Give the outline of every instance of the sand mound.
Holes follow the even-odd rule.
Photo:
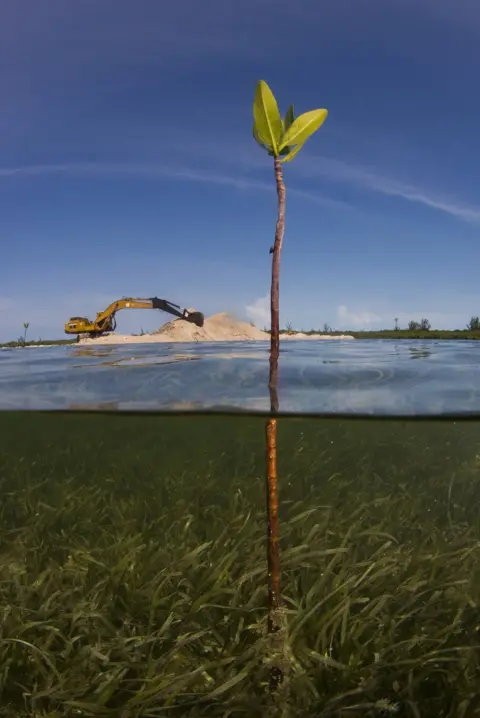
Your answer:
[[[140,344],[166,342],[170,343],[179,342],[195,342],[270,341],[269,334],[247,323],[236,319],[227,313],[219,313],[205,319],[204,326],[200,328],[194,324],[181,319],[176,319],[162,326],[157,332],[140,336],[124,335],[113,333],[107,334],[95,339],[85,338],[80,339],[80,344],[94,344],[98,345],[113,344],[135,343]],[[281,340],[310,339],[354,339],[348,335],[308,335],[299,333],[295,335],[281,334]],[[189,313],[196,310],[188,309]]]
[[[164,325],[154,335],[164,341],[179,342],[212,341],[238,341],[269,340],[269,335],[263,331],[245,322],[237,320],[226,313],[219,313],[205,319],[204,326],[200,328],[193,324],[180,319],[175,320]]]

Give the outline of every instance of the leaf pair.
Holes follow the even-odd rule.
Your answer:
[[[282,162],[290,161],[300,150],[307,139],[318,130],[325,120],[328,114],[326,109],[311,110],[295,118],[293,104],[289,108],[283,120],[282,120],[275,97],[266,82],[260,80],[256,89],[253,108],[254,121],[253,130],[253,135],[258,144],[270,154],[276,157],[283,157]]]

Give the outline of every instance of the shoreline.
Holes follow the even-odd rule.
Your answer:
[[[218,339],[210,338],[173,338],[163,334],[146,334],[142,336],[112,334],[108,334],[94,339],[90,338],[83,338],[77,343],[70,345],[75,346],[96,345],[94,346],[107,345],[142,344],[187,343],[224,343],[241,342],[243,343],[270,342],[270,335],[265,332],[265,336],[260,337],[234,336],[230,338],[223,337]],[[354,340],[353,335],[308,335],[299,333],[295,335],[290,335],[280,334],[280,341],[306,340],[310,341],[317,340],[321,341],[334,340]]]

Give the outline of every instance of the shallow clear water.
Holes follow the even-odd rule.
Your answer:
[[[55,409],[92,408],[168,410],[226,407],[253,411],[268,409],[268,343],[236,343],[173,344],[83,347],[75,346],[25,348],[0,351],[0,409]],[[359,413],[400,415],[480,412],[480,343],[472,341],[398,340],[333,341],[285,341],[281,349],[279,387],[281,411],[304,413]]]
[[[471,718],[478,716],[480,675],[478,595],[480,576],[480,464],[479,419],[472,418],[281,417],[278,422],[280,584],[285,630],[267,641],[267,581],[265,497],[265,417],[257,415],[94,412],[0,412],[0,718],[72,718],[117,717],[260,718],[276,716],[268,690],[270,660],[281,661],[288,691],[282,694],[282,714],[294,718],[385,718]],[[128,375],[128,370],[109,369],[113,374]]]

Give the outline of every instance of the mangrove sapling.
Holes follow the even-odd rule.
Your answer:
[[[284,235],[286,192],[283,176],[282,163],[290,161],[298,153],[305,142],[324,122],[328,113],[326,109],[318,109],[307,112],[295,118],[292,104],[282,120],[275,97],[267,84],[261,80],[257,84],[253,107],[253,136],[256,141],[273,159],[278,204],[276,228],[274,244],[270,249],[272,256],[271,288],[270,295],[271,330],[269,379],[270,411],[272,415],[266,422],[267,484],[267,543],[269,611],[268,628],[269,633],[277,633],[280,629],[280,573],[278,535],[278,499],[277,476],[277,424],[275,416],[279,409],[278,386],[279,334],[279,285],[281,253]],[[283,679],[280,667],[272,667],[271,688],[275,689]]]

